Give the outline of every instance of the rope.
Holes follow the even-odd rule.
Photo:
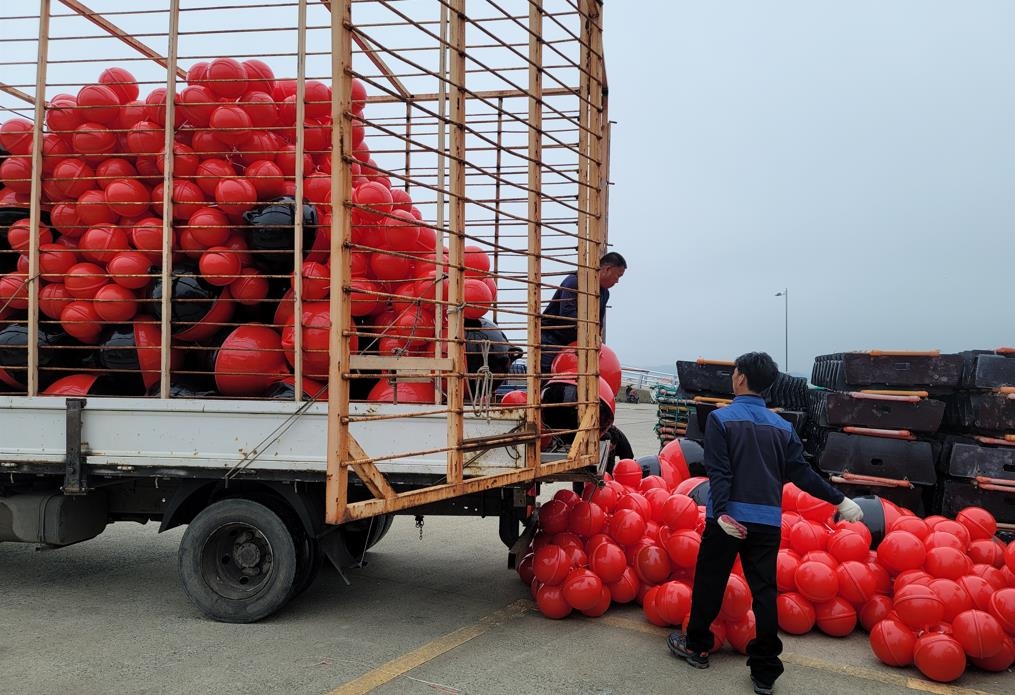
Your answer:
[[[264,447],[276,441],[295,424],[296,420],[306,413],[310,406],[314,404],[327,387],[325,384],[307,400],[302,403],[300,407],[256,445],[253,451],[246,454],[226,472],[224,479],[228,482],[260,457],[263,452]]]
[[[474,413],[489,420],[493,391],[493,375],[489,366],[489,354],[492,343],[490,339],[483,339],[480,344],[481,346],[482,364],[477,371],[477,382],[476,391],[473,395],[473,407]]]

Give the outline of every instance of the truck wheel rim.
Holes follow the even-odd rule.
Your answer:
[[[201,571],[203,579],[216,593],[227,599],[246,600],[263,589],[269,582],[273,567],[273,554],[270,542],[256,527],[240,522],[233,522],[219,527],[211,534],[202,548]]]

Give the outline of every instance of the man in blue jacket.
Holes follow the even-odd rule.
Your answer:
[[[540,371],[544,374],[550,374],[552,363],[561,348],[577,341],[578,291],[578,281],[576,272],[565,277],[543,311],[540,337],[541,349]],[[601,257],[599,271],[600,299],[599,323],[601,328],[605,317],[605,311],[610,294],[609,289],[616,285],[627,269],[627,262],[620,253],[610,252]]]
[[[708,651],[714,646],[710,625],[718,616],[730,574],[738,553],[753,596],[753,608],[756,620],[756,637],[747,646],[748,663],[755,694],[771,695],[774,683],[784,670],[781,660],[782,643],[778,635],[776,570],[781,531],[781,504],[783,484],[789,480],[812,495],[836,505],[840,517],[853,522],[862,519],[861,508],[818,475],[804,459],[802,443],[789,422],[769,410],[760,394],[775,381],[779,370],[768,353],[751,352],[738,357],[731,381],[735,397],[731,404],[710,413],[705,430],[704,463],[710,482],[710,492],[692,592],[692,608],[683,633],[676,631],[667,638],[670,651],[696,668],[708,668]]]

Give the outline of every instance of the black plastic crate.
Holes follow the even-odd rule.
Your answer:
[[[991,389],[1006,386],[1015,386],[1015,356],[984,351],[970,351],[963,354],[965,358],[962,386],[969,389]]]
[[[1015,400],[1010,399],[1007,394],[962,392],[949,398],[946,420],[951,427],[983,432],[996,433],[1015,432]]]
[[[846,392],[811,390],[809,412],[819,425],[826,427],[856,426],[883,429],[907,429],[915,432],[934,433],[939,429],[945,413],[945,403],[939,400],[926,398],[916,402],[909,402],[852,397]]]
[[[905,488],[874,486],[862,483],[851,483],[833,482],[832,484],[849,497],[854,498],[867,495],[877,496],[909,510],[920,517],[927,516],[934,508],[934,500],[936,488],[932,486],[916,486],[912,488]]]
[[[705,416],[700,416],[696,407],[688,415],[685,438],[700,444],[704,443],[704,438]]]
[[[947,472],[949,476],[957,478],[974,479],[979,476],[1009,480],[1015,481],[1015,447],[990,447],[977,444],[957,442],[950,447],[947,464]]]
[[[712,394],[722,396],[733,396],[731,379],[734,369],[733,365],[706,363],[701,363],[694,361],[677,361],[676,366],[679,385],[685,392]]]
[[[817,386],[840,391],[881,388],[888,389],[920,389],[947,392],[958,387],[961,382],[963,370],[963,356],[959,354],[926,355],[865,352],[847,352],[823,355],[816,358],[812,371],[812,382]]]
[[[764,396],[767,404],[771,407],[778,407],[796,411],[807,410],[808,387],[806,378],[793,376],[780,372],[771,387],[765,391]]]
[[[998,522],[1011,524],[1015,523],[1015,491],[1009,492],[985,490],[966,480],[944,480],[942,488],[941,513],[953,518],[958,512],[967,507],[972,506],[982,507],[991,513]]]
[[[832,432],[828,432],[822,447],[816,456],[819,469],[829,474],[851,473],[866,476],[873,476],[898,480],[907,480],[915,485],[932,486],[938,481],[935,466],[938,451],[935,443],[918,440],[907,440]]]
[[[807,421],[807,413],[803,411],[781,409],[774,411],[793,426],[798,435],[803,435]],[[720,406],[720,404],[696,402],[694,406],[696,414],[696,427],[700,430],[702,439],[708,415]],[[688,432],[690,436],[691,429],[689,417]]]

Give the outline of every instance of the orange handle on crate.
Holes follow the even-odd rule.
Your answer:
[[[831,476],[830,481],[841,484],[863,484],[884,487],[896,487],[913,489],[914,485],[910,481],[848,473],[850,472],[844,472],[840,475]]]
[[[862,394],[896,396],[915,396],[919,398],[927,398],[930,392],[924,391],[898,390],[886,389],[865,389],[858,392]]]
[[[1004,355],[1008,355],[1015,354],[1015,347],[1000,347],[995,350],[995,354]]]
[[[883,401],[916,403],[923,399],[918,395],[892,395],[860,391],[848,392],[848,394],[851,398],[860,399]]]
[[[985,436],[981,435],[978,435],[973,438],[983,444],[1006,446],[1015,446],[1015,441]]]
[[[715,397],[699,396],[695,396],[693,399],[694,402],[701,403],[708,403],[715,404],[728,405],[732,401],[729,399]]]
[[[974,481],[977,487],[982,489],[1007,492],[1015,492],[1015,480],[992,478],[984,476],[977,476]]]
[[[916,351],[903,351],[881,350],[870,350],[865,354],[875,357],[911,356],[916,357],[936,357],[940,356],[940,350]]]
[[[908,430],[897,430],[873,428],[850,426],[845,426],[842,431],[851,434],[865,435],[886,438],[908,440],[914,440],[917,438]]]
[[[732,361],[716,360],[711,360],[699,357],[696,361],[696,364],[700,366],[710,365],[715,366],[727,366],[734,367],[736,363]]]

